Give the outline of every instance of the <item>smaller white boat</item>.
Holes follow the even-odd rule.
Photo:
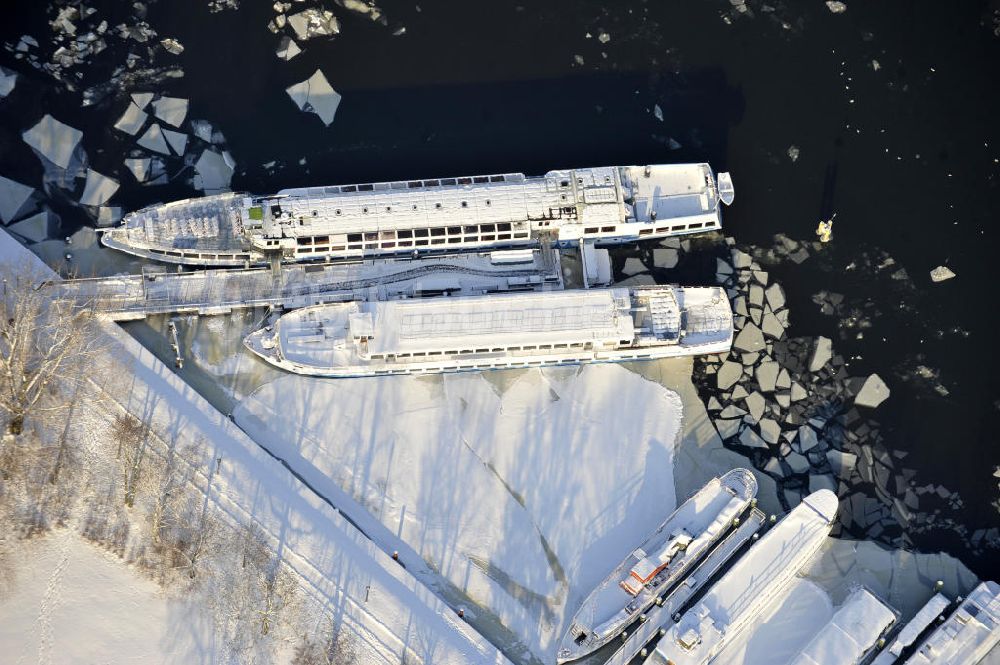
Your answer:
[[[746,510],[756,494],[758,484],[752,473],[745,469],[735,469],[711,481],[679,507],[588,596],[573,618],[557,652],[557,662],[562,663],[580,658],[601,647],[649,608],[663,592],[680,580],[690,569],[730,528],[736,518]]]

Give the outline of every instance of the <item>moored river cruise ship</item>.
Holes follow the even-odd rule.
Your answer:
[[[317,305],[285,313],[271,325],[251,333],[244,341],[249,349],[273,365],[294,373],[338,378],[461,371],[637,360],[728,352],[733,336],[732,312],[725,291],[718,287],[649,286],[645,287],[515,293]]]
[[[486,251],[497,248],[538,244],[543,238],[557,245],[584,241],[609,244],[703,232],[721,228],[720,203],[731,204],[735,193],[729,173],[715,175],[708,163],[666,165],[602,167],[550,171],[541,177],[518,173],[288,189],[266,196],[227,193],[152,206],[127,214],[120,225],[102,234],[103,245],[138,256],[173,263],[208,266],[234,266],[263,263],[276,259],[287,262],[352,259],[380,256]]]

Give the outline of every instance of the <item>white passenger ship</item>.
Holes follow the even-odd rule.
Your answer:
[[[626,626],[651,607],[657,598],[683,577],[731,527],[736,519],[749,507],[757,492],[757,483],[752,473],[745,469],[735,469],[718,478],[714,478],[679,507],[588,596],[573,618],[557,653],[557,662],[562,663],[580,658],[599,648],[621,633]]]
[[[660,286],[485,295],[317,305],[287,312],[274,323],[247,336],[244,345],[268,362],[295,373],[338,378],[622,361],[728,352],[733,336],[732,312],[725,291],[718,287],[685,287]]]
[[[545,237],[556,243],[587,241],[614,243],[702,232],[721,228],[720,203],[731,204],[735,191],[729,173],[714,174],[709,164],[602,167],[552,171],[543,176],[529,177],[519,173],[289,189],[267,197],[230,193],[151,206],[125,216],[121,225],[102,234],[103,245],[146,258],[175,263],[212,266],[228,266],[265,262],[275,257],[287,262],[464,251],[533,244]]]
[[[823,489],[809,495],[770,531],[761,538],[705,595],[697,604],[683,615],[678,623],[669,626],[653,652],[645,661],[646,665],[707,665],[744,630],[762,616],[768,608],[783,598],[793,578],[826,541],[837,513],[838,499],[832,491]]]

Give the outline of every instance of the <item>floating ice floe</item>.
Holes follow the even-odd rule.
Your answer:
[[[69,169],[73,153],[83,136],[82,132],[57,120],[47,113],[36,125],[22,134],[23,140],[52,163],[64,169]]]
[[[284,36],[281,40],[278,48],[276,52],[277,57],[286,61],[290,60],[302,52],[302,50],[294,40],[288,36]]]
[[[787,155],[793,163],[797,161],[800,155],[800,148],[792,144],[787,151]]]
[[[956,275],[952,270],[945,266],[939,266],[930,271],[930,275],[932,282],[937,283],[945,281],[956,277]]]
[[[878,406],[890,396],[890,391],[888,387],[880,377],[876,374],[872,374],[866,380],[861,390],[855,398],[855,405],[863,406],[873,408]]]
[[[205,150],[194,165],[196,173],[193,183],[194,187],[207,193],[228,190],[234,169],[232,158],[225,153],[221,154],[212,150]]]
[[[820,335],[817,339],[809,364],[809,372],[817,372],[823,368],[832,357],[833,353],[832,348],[832,339]]]
[[[658,104],[655,104],[653,110],[654,117],[661,122],[664,122],[664,117],[663,112],[661,108]]]
[[[330,11],[311,8],[287,17],[287,22],[301,42],[319,36],[330,36],[338,34],[340,30],[339,21]]]
[[[154,122],[141,138],[137,142],[138,145],[152,151],[166,155],[170,155],[165,138],[159,125]]]
[[[836,14],[842,13],[846,11],[847,7],[846,3],[840,1],[834,0],[830,0],[825,3],[830,12]]]
[[[0,66],[0,98],[5,98],[12,92],[15,86],[17,77],[17,73]]]
[[[138,93],[132,93],[131,98],[137,107],[144,110],[152,100],[154,96],[154,93],[146,92],[142,92]]]
[[[644,263],[640,259],[633,257],[626,258],[626,260],[622,270],[622,273],[628,276],[636,275],[642,273],[647,272],[648,270]]]
[[[24,208],[34,192],[33,188],[7,178],[0,176],[0,218],[5,224],[15,219]]]
[[[188,111],[188,99],[169,97],[163,97],[153,102],[153,111],[154,115],[169,125],[178,127],[183,123]]]
[[[99,206],[108,201],[118,189],[119,185],[118,181],[97,172],[92,169],[88,169],[84,191],[80,199],[80,204],[91,206]]]
[[[10,225],[8,228],[11,232],[27,240],[34,242],[42,242],[49,236],[50,214],[48,211],[43,211],[35,215],[15,224]]]
[[[130,158],[124,160],[124,164],[126,167],[133,175],[138,182],[143,182],[149,174],[151,158]]]
[[[130,102],[124,113],[115,124],[114,128],[133,136],[136,135],[145,123],[148,115],[135,104]]]
[[[166,129],[162,129],[162,133],[169,145],[178,156],[183,155],[186,148],[188,138],[186,134]]]
[[[160,42],[164,49],[175,55],[179,55],[184,52],[184,47],[178,40],[171,38],[163,38]]]
[[[325,125],[329,126],[333,121],[341,100],[341,95],[334,91],[320,69],[317,69],[315,73],[307,80],[291,86],[285,90],[300,110],[317,114]]]
[[[611,39],[610,35],[606,32],[600,32],[597,38],[600,43],[604,44],[609,43]]]
[[[108,206],[102,206],[98,208],[98,213],[96,221],[98,226],[109,226],[118,222],[122,216],[122,208],[117,206],[112,207]]]

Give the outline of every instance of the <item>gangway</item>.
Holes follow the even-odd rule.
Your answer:
[[[491,261],[490,254],[457,255],[409,260],[369,260],[355,263],[297,264],[245,269],[211,269],[174,273],[158,267],[146,268],[139,276],[135,274],[44,282],[41,287],[51,293],[51,298],[68,298],[95,308],[100,315],[115,321],[136,320],[159,314],[223,314],[244,308],[269,307],[288,309],[331,302],[453,294],[471,295],[492,292],[561,289],[563,285],[560,260],[557,250],[534,250],[530,261],[514,265]]]

